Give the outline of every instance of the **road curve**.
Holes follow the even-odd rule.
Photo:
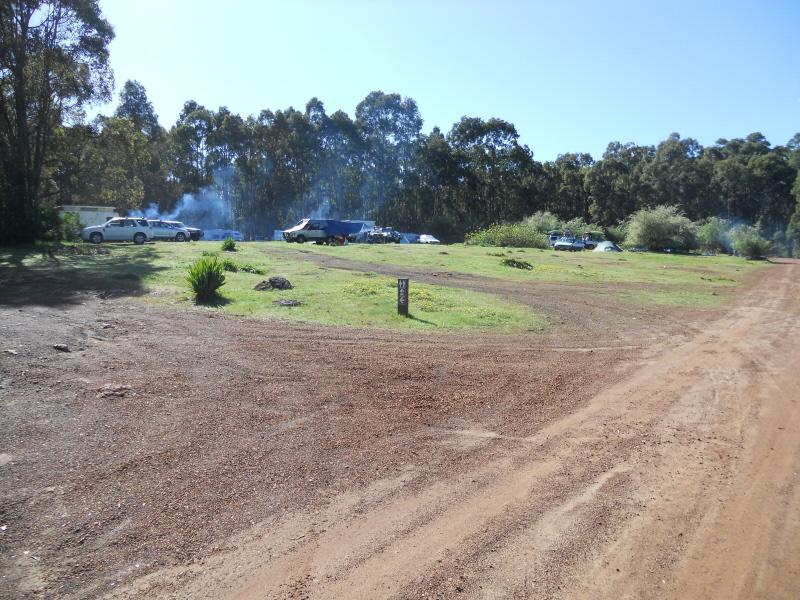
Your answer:
[[[457,443],[484,445],[486,460],[435,482],[415,486],[413,466],[357,492],[342,491],[320,510],[294,512],[255,527],[200,564],[157,572],[112,595],[133,598],[157,589],[160,597],[249,599],[318,598],[364,599],[387,598],[798,598],[800,586],[800,346],[800,262],[786,261],[766,269],[760,284],[746,292],[725,315],[677,346],[665,343],[636,370],[573,411],[558,416],[528,437],[511,437],[478,428],[434,432]],[[169,593],[156,582],[173,579]]]

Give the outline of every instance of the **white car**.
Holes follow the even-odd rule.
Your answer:
[[[146,219],[142,218],[132,218],[113,218],[102,225],[92,226],[82,229],[81,236],[83,240],[97,244],[107,241],[131,241],[137,244],[142,244],[151,238],[151,229]]]
[[[418,242],[421,244],[439,244],[441,240],[439,240],[432,235],[427,234],[423,234],[419,236]]]
[[[191,237],[189,230],[184,226],[160,220],[147,220],[151,230],[151,239],[172,240],[180,242],[189,241]]]

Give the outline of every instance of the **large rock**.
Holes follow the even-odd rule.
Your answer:
[[[285,278],[281,277],[270,277],[270,278],[259,283],[253,288],[258,291],[273,290],[288,290],[293,288],[292,284]]]

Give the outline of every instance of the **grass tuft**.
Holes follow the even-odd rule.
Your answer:
[[[501,262],[506,266],[519,269],[528,270],[533,270],[533,265],[527,261],[510,258],[504,258]]]

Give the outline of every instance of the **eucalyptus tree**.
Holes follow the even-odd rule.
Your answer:
[[[163,129],[159,124],[158,117],[148,97],[144,86],[137,81],[127,79],[119,95],[119,103],[113,116],[131,119],[135,128],[151,138],[163,134]]]
[[[661,205],[678,206],[688,218],[695,220],[705,216],[717,214],[720,209],[710,191],[710,185],[713,174],[713,166],[707,161],[703,161],[703,147],[693,138],[681,138],[679,134],[673,133],[657,146],[651,160],[647,162],[643,171],[643,181],[649,186],[649,197],[647,203],[651,205]]]
[[[180,181],[182,192],[194,192],[211,184],[213,180],[213,173],[209,158],[209,150],[208,137],[214,126],[214,118],[211,111],[191,99],[185,103],[175,124],[169,133],[171,151],[173,158],[173,175]]]
[[[594,161],[589,153],[566,153],[558,156],[554,162],[551,173],[555,180],[555,188],[552,192],[556,200],[547,208],[563,220],[568,220],[579,217],[585,220],[589,219],[589,195],[585,183],[587,174],[591,171]]]
[[[374,91],[358,104],[355,112],[356,124],[366,143],[364,201],[366,213],[373,213],[386,202],[394,198],[401,192],[404,181],[413,169],[415,151],[420,140],[422,121],[416,102],[411,98],[403,98],[398,94],[386,94],[380,91]]]
[[[532,168],[532,156],[528,148],[517,143],[519,136],[514,125],[501,119],[493,118],[486,121],[475,117],[464,117],[452,127],[447,138],[453,149],[462,174],[461,209],[464,214],[470,214],[483,225],[502,220],[511,220],[523,217],[527,204],[522,183]]]
[[[647,163],[653,159],[654,147],[638,146],[632,143],[622,144],[618,142],[611,142],[600,160],[596,162],[586,176],[585,184],[590,203],[589,212],[593,221],[606,226],[614,225],[624,220],[641,208],[651,205],[648,200],[651,196],[651,191],[643,175]]]
[[[39,219],[41,186],[46,162],[55,131],[63,122],[79,120],[84,106],[91,101],[108,99],[114,81],[108,62],[108,44],[113,38],[113,27],[103,18],[97,0],[16,0],[0,2],[0,186],[0,241],[29,241],[36,238]]]

